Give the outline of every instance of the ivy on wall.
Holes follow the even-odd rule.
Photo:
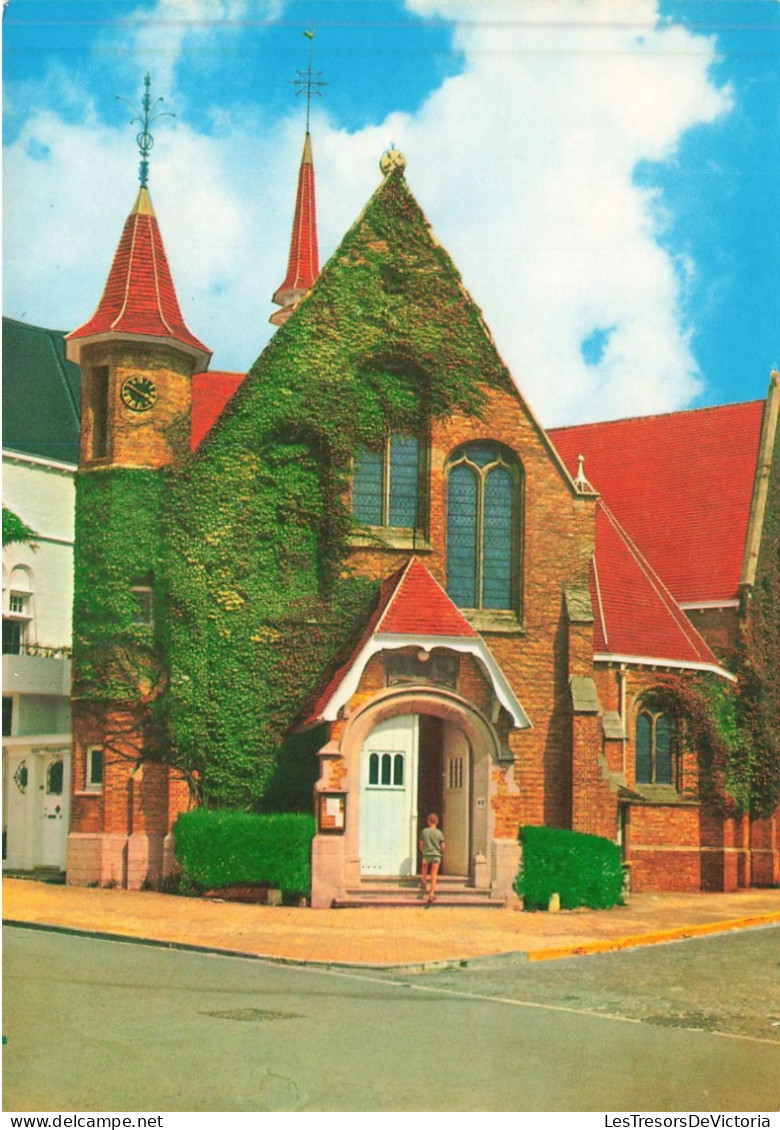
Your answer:
[[[449,257],[436,243],[401,174],[395,172],[380,187],[294,316],[279,330],[194,456],[163,472],[101,471],[78,476],[75,642],[77,693],[85,699],[147,702],[151,721],[144,756],[164,758],[184,771],[201,802],[212,807],[310,807],[318,744],[306,735],[290,736],[301,710],[376,599],[376,585],[350,575],[345,565],[352,518],[346,503],[352,455],[357,445],[380,445],[390,431],[426,429],[429,419],[456,411],[479,414],[485,384],[512,388],[508,375]],[[147,574],[154,579],[154,628],[133,626],[132,584]]]
[[[742,755],[748,769],[749,786],[748,805],[752,815],[767,816],[775,810],[780,799],[780,439],[776,437],[755,582],[750,596],[738,667]]]
[[[25,543],[34,543],[36,536],[35,532],[28,526],[10,509],[2,507],[2,543],[4,547],[12,544]]]

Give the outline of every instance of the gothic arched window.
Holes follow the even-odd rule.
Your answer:
[[[673,737],[673,727],[669,715],[663,712],[654,712],[648,707],[642,706],[637,716],[636,729],[635,777],[637,783],[675,785],[677,777]]]
[[[402,529],[421,529],[424,525],[424,500],[421,489],[422,475],[423,445],[416,435],[394,434],[378,449],[359,447],[355,454],[352,493],[352,507],[355,518],[364,525]]]
[[[520,551],[521,469],[516,458],[496,443],[482,442],[467,445],[457,450],[449,460],[447,498],[447,591],[456,604],[464,608],[517,611],[519,590]]]

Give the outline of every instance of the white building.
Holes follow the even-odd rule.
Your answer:
[[[4,543],[7,525],[22,524],[34,533],[4,545],[2,571],[3,655],[3,869],[28,871],[41,867],[64,869],[68,829],[71,763],[70,684],[71,615],[73,587],[74,478],[78,446],[78,373],[64,358],[62,334],[3,319],[3,479]]]

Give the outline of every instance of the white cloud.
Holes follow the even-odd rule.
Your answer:
[[[680,313],[681,288],[697,266],[688,259],[676,263],[656,240],[666,221],[661,200],[633,182],[638,161],[672,159],[684,131],[728,111],[730,96],[707,79],[714,52],[712,42],[676,26],[657,26],[656,0],[546,0],[458,2],[454,0],[406,0],[415,13],[455,20],[454,41],[466,60],[462,74],[447,79],[415,114],[392,113],[385,121],[354,133],[334,126],[318,106],[312,119],[322,259],[333,250],[380,180],[377,159],[392,139],[408,155],[407,180],[482,309],[516,381],[545,423],[673,409],[689,403],[701,382]],[[284,277],[302,136],[299,106],[284,120],[268,120],[261,108],[220,107],[218,130],[208,137],[191,128],[177,103],[178,118],[160,123],[152,166],[152,192],[185,318],[194,332],[215,349],[214,368],[245,368],[252,362],[269,335],[270,295]],[[69,124],[54,113],[34,112],[5,154],[7,314],[67,329],[86,321],[97,303],[134,192],[135,162],[125,129],[113,131],[88,114],[83,125]],[[228,23],[246,14],[248,0],[159,0],[155,16],[168,19],[165,43],[173,80],[197,27],[196,9]],[[586,365],[580,348],[595,330],[610,330],[601,358]],[[147,28],[133,32],[140,51]]]
[[[409,177],[479,303],[516,380],[546,423],[673,409],[690,402],[701,382],[680,313],[681,284],[675,262],[656,242],[665,218],[654,195],[633,182],[639,161],[671,159],[684,132],[695,124],[709,122],[730,108],[730,92],[715,89],[706,74],[714,56],[713,43],[675,26],[658,26],[655,1],[527,0],[521,5],[497,2],[466,5],[448,0],[406,0],[415,12],[458,20],[455,40],[467,59],[464,71],[435,92],[399,142],[409,152]],[[580,346],[596,328],[615,327],[600,362],[586,365]]]

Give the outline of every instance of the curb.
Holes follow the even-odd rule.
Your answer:
[[[654,931],[650,933],[563,947],[557,947],[528,951],[528,961],[542,961],[574,956],[580,956],[644,946],[727,932],[735,930],[766,926],[780,922],[780,911],[744,918]]]
[[[54,924],[12,919],[2,919],[2,926],[102,941],[109,941],[198,954],[229,957],[282,965],[312,968],[391,972],[417,973],[473,966],[480,962],[491,961],[526,961],[528,957],[526,951],[512,951],[469,958],[454,957],[403,963],[387,963],[353,962],[299,958],[250,952],[169,940],[156,939],[84,929]]]
[[[281,965],[316,968],[405,973],[409,974],[440,971],[456,968],[476,968],[497,963],[522,963],[561,959],[641,947],[744,929],[765,927],[780,922],[780,911],[745,918],[674,928],[607,940],[540,949],[508,951],[471,957],[457,957],[401,963],[380,963],[309,959],[263,954],[184,942],[164,940],[13,919],[2,919],[2,926],[47,932],[96,940],[119,942],[156,948],[258,961]]]

